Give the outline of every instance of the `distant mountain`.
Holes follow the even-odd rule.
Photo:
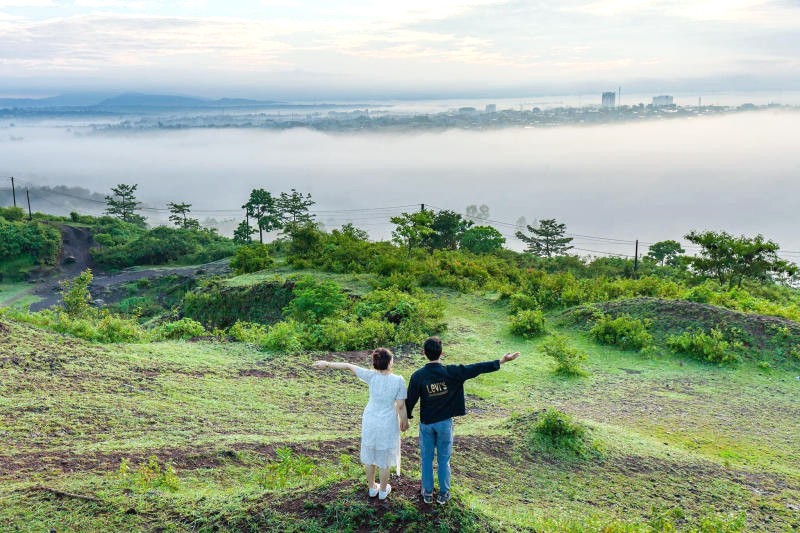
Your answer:
[[[18,109],[33,108],[44,108],[77,107],[105,110],[141,108],[204,108],[247,107],[279,105],[281,102],[236,98],[206,99],[190,96],[149,94],[131,92],[112,96],[106,93],[67,94],[44,98],[10,98],[0,99],[0,108],[14,108]]]

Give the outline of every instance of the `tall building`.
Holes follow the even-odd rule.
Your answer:
[[[652,105],[655,107],[660,107],[670,106],[674,105],[673,96],[667,95],[660,95],[652,98]]]
[[[615,108],[616,93],[612,91],[608,92],[602,92],[602,108]]]

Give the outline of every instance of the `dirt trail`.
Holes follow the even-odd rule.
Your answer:
[[[97,270],[91,258],[91,249],[94,244],[89,228],[59,225],[62,236],[62,252],[57,269],[46,272],[42,271],[33,279],[39,283],[29,292],[43,299],[29,306],[31,311],[37,311],[59,304],[61,300],[60,289],[60,281],[74,278],[87,268],[92,268],[95,276],[89,291],[97,298],[106,298],[122,285],[142,279],[155,279],[172,275],[191,277],[202,275],[211,275],[224,274],[230,272],[227,259],[201,265],[168,268],[158,267],[150,269],[128,270],[110,274]]]

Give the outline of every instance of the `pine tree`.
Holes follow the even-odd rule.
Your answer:
[[[276,202],[277,209],[284,222],[295,224],[313,221],[314,215],[309,213],[309,208],[317,202],[312,201],[310,193],[305,195],[292,188],[290,193],[281,193]]]
[[[136,199],[135,194],[138,184],[129,185],[125,184],[119,184],[115,187],[111,188],[113,195],[107,196],[105,198],[107,205],[105,213],[131,223],[144,224],[144,217],[135,213],[141,204]]]
[[[199,229],[200,225],[198,219],[187,218],[187,214],[190,212],[191,204],[185,203],[174,203],[172,202],[167,204],[170,212],[169,220],[174,223],[177,227],[185,229]]]
[[[564,255],[573,247],[568,244],[574,239],[565,236],[566,229],[566,225],[562,223],[557,223],[555,219],[545,219],[539,221],[538,227],[527,225],[527,228],[531,235],[527,235],[521,231],[516,232],[516,237],[529,245],[527,251],[537,256],[544,257],[550,257]]]
[[[267,191],[263,189],[255,189],[251,191],[250,198],[246,204],[242,206],[246,211],[247,217],[255,219],[259,232],[259,242],[263,244],[263,233],[266,231],[271,231],[284,228],[284,223],[276,199]]]

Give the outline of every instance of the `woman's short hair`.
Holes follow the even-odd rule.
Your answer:
[[[377,370],[387,370],[393,358],[393,354],[389,349],[385,348],[378,348],[373,351],[372,356],[373,367]]]

